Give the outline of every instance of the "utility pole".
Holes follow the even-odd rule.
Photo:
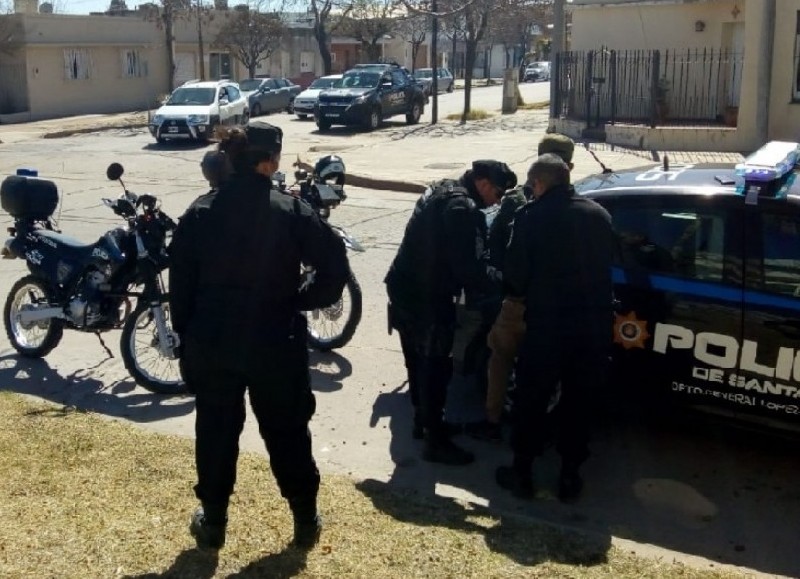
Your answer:
[[[200,79],[204,81],[205,80],[204,49],[202,25],[202,0],[197,0],[197,22],[198,40],[199,62],[199,71]]]
[[[432,95],[431,124],[436,124],[438,120],[438,60],[437,56],[438,52],[438,31],[437,0],[431,0],[432,23],[431,42],[431,53],[432,83],[431,87]]]
[[[550,86],[551,118],[555,113],[553,106],[556,101],[556,92],[558,88],[558,82],[560,74],[560,64],[559,55],[565,51],[565,4],[564,0],[554,0],[553,9],[554,18],[552,39],[550,55],[551,67],[556,73],[556,77],[551,79]]]

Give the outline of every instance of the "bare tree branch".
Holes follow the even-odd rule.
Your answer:
[[[228,48],[241,63],[246,67],[251,78],[255,76],[256,68],[278,50],[286,33],[286,27],[278,13],[262,13],[245,6],[235,8],[228,16],[226,22],[222,25],[214,42],[215,46]]]
[[[21,19],[17,16],[8,12],[0,13],[0,53],[12,54],[18,50],[22,44],[24,36],[24,28]]]

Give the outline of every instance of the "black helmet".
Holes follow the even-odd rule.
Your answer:
[[[227,178],[230,173],[230,168],[225,153],[218,151],[209,151],[204,156],[201,162],[201,167],[203,175],[213,188],[218,187],[221,182]]]
[[[318,160],[314,168],[314,174],[320,181],[325,182],[329,180],[335,180],[337,185],[344,185],[346,172],[344,163],[341,157],[334,155],[328,155]]]

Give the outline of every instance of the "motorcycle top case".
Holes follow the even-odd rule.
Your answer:
[[[16,219],[44,220],[50,217],[54,213],[58,203],[58,194],[56,185],[51,181],[33,177],[14,175],[5,178],[0,186],[0,204],[4,210]]]

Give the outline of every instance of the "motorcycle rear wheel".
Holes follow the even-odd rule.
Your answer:
[[[305,313],[308,321],[308,342],[311,347],[319,351],[325,352],[342,347],[351,340],[362,317],[362,294],[360,286],[351,270],[341,298],[335,303],[329,307],[311,311]]]
[[[139,303],[131,315],[127,318],[123,327],[120,346],[124,365],[137,384],[154,393],[170,395],[181,395],[187,393],[187,388],[181,374],[177,356],[164,356],[159,349],[159,336],[155,316],[149,303]],[[169,305],[163,302],[162,307],[165,313],[167,330],[171,339],[178,339],[169,323]]]
[[[13,348],[24,357],[39,358],[44,357],[58,345],[63,335],[64,322],[60,319],[54,318],[23,324],[19,319],[19,313],[25,309],[40,304],[52,304],[55,300],[55,295],[49,283],[45,280],[29,274],[17,281],[11,289],[7,297],[4,310],[4,323],[7,336]]]

